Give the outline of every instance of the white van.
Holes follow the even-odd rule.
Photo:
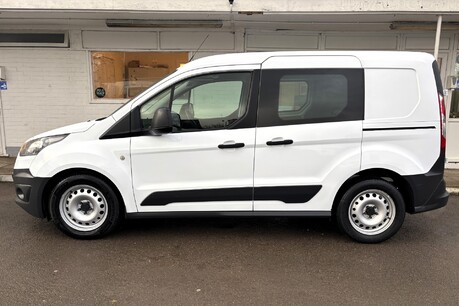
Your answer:
[[[442,87],[437,64],[432,56],[425,52],[285,52],[229,54],[208,57],[190,62],[127,103],[108,117],[61,128],[35,136],[23,145],[16,161],[14,175],[18,204],[32,215],[52,220],[64,233],[77,238],[95,238],[111,232],[122,218],[164,216],[312,216],[333,217],[344,232],[357,241],[369,243],[380,242],[394,235],[403,224],[405,213],[417,213],[446,206],[448,198],[443,178],[445,155],[445,110]]]

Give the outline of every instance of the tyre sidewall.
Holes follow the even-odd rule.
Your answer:
[[[400,228],[404,221],[405,215],[405,205],[403,197],[397,188],[389,182],[377,179],[372,179],[357,183],[348,190],[343,196],[337,208],[336,215],[336,220],[340,229],[354,240],[365,243],[376,243],[384,241],[393,236]],[[375,235],[366,235],[357,231],[352,225],[349,219],[349,208],[352,203],[352,201],[359,193],[370,189],[375,189],[380,190],[388,194],[394,202],[395,208],[395,217],[393,223],[382,233]]]
[[[75,175],[64,179],[58,183],[52,192],[49,204],[50,215],[52,220],[58,228],[66,234],[72,237],[82,239],[90,239],[102,237],[112,231],[116,226],[120,217],[120,205],[117,196],[110,186],[101,179],[88,175]],[[108,208],[107,211],[107,216],[100,227],[90,231],[79,231],[67,225],[60,213],[59,202],[65,191],[76,185],[88,185],[94,187],[102,193],[106,200]]]

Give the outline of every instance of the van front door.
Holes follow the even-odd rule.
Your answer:
[[[262,70],[255,155],[254,188],[254,211],[306,211],[310,214],[329,215],[334,196],[343,182],[360,169],[362,130],[362,122],[364,114],[364,72],[358,59],[352,56],[291,56],[287,57],[272,57],[263,63]]]
[[[259,73],[249,72],[224,72],[196,76],[184,80],[170,87],[135,109],[132,118],[137,117],[144,133],[131,139],[131,152],[133,187],[137,205],[139,212],[240,211],[252,211],[253,174],[256,104],[252,107],[248,101],[257,97]],[[174,127],[173,133],[154,136],[144,132],[149,130],[154,112],[161,107],[169,107],[172,112]]]

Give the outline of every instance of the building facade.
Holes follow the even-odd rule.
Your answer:
[[[342,0],[308,1],[281,0],[275,1],[225,0],[203,1],[113,1],[38,1],[34,0],[14,1],[0,0],[0,64],[3,79],[0,93],[2,121],[0,137],[4,153],[15,155],[26,139],[41,132],[65,125],[106,116],[129,99],[191,59],[214,54],[234,52],[289,50],[369,50],[420,51],[434,53],[436,33],[441,34],[438,43],[438,60],[444,85],[448,89],[447,104],[448,120],[447,149],[448,167],[459,167],[459,93],[454,90],[457,85],[456,78],[459,74],[459,7],[456,1],[422,0],[392,1],[346,1]],[[437,32],[438,16],[441,16],[441,32]]]

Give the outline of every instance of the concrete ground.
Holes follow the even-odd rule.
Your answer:
[[[130,221],[105,239],[90,241],[74,240],[61,233],[49,222],[33,218],[14,203],[14,188],[12,183],[1,183],[0,188],[0,305],[114,305],[318,305],[347,304],[360,305],[458,305],[459,294],[459,197],[453,196],[445,208],[417,215],[408,215],[399,233],[389,241],[375,245],[357,244],[343,235],[326,219],[258,218],[236,219],[158,219]]]
[[[459,188],[459,169],[445,169],[444,177],[446,182],[446,185],[451,188]]]

